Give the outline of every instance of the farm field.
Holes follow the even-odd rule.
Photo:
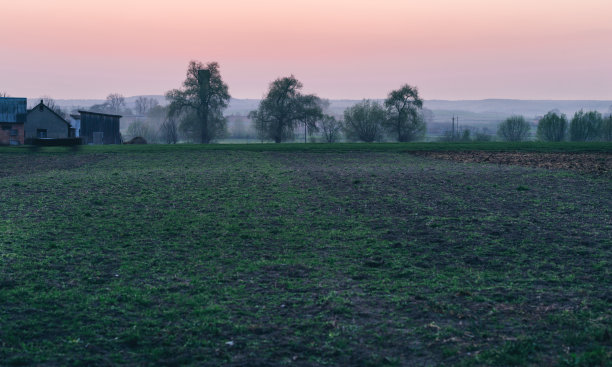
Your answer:
[[[0,365],[99,366],[130,365],[259,366],[279,365],[438,366],[507,366],[512,365],[607,366],[612,364],[612,146],[608,144],[343,144],[132,146],[85,147],[76,153],[53,147],[34,152],[17,148],[0,148]],[[560,163],[544,168],[540,163],[557,159]]]

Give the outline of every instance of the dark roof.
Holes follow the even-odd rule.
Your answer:
[[[68,121],[58,114],[53,110],[44,104],[42,100],[41,101],[41,102],[33,108],[27,111],[28,114],[32,112],[36,109],[41,107],[41,105],[47,110],[49,111],[64,122],[68,125],[70,126],[70,124]]]
[[[24,123],[26,119],[27,107],[27,98],[20,98],[0,97],[0,122],[5,123]]]
[[[108,114],[104,113],[88,111],[79,110],[77,111],[81,114],[91,114],[95,115],[104,116],[116,117],[120,118],[123,116],[121,115]]]

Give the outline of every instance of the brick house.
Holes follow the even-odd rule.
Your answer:
[[[25,141],[25,125],[27,114],[27,98],[20,98],[0,97],[0,145],[23,145]]]

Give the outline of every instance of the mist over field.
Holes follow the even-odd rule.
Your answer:
[[[570,116],[580,110],[591,111],[598,111],[603,114],[608,114],[612,112],[612,100],[531,100],[509,99],[457,100],[443,100],[436,99],[425,101],[423,107],[431,112],[427,127],[430,134],[439,135],[449,129],[453,117],[457,118],[461,126],[494,134],[499,123],[506,118],[513,115],[524,115],[529,122],[535,125],[536,121],[550,111],[556,111]],[[244,134],[253,127],[247,116],[249,112],[257,109],[260,99],[245,99],[231,98],[228,107],[223,114],[228,117],[228,133]],[[55,102],[67,111],[90,107],[106,101],[102,99],[59,99]],[[343,112],[348,108],[360,102],[360,100],[342,99],[331,99],[326,112],[337,117],[342,117]],[[148,95],[140,96],[124,97],[128,108],[134,109],[136,100],[140,97],[152,98],[162,106],[167,105],[167,101],[164,95]],[[135,118],[126,118],[122,123],[122,131],[126,130]],[[31,103],[37,103],[38,99],[32,98]]]

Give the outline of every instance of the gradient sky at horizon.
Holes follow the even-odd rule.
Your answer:
[[[406,83],[418,86],[424,99],[473,99],[496,98],[537,99],[612,99],[612,1],[608,0],[402,0],[227,0],[214,2],[191,0],[89,0],[0,0],[0,92],[31,98],[47,95],[57,99],[79,99],[102,98],[115,91],[127,96],[163,93],[182,84],[189,60],[219,61],[222,75],[234,98],[261,98],[272,79],[293,74],[303,82],[305,91],[327,98],[342,99],[384,98],[389,91]]]

